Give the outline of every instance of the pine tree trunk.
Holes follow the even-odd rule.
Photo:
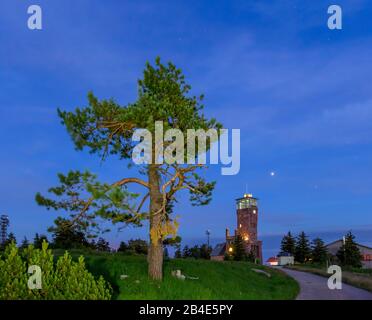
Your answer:
[[[148,175],[150,188],[150,244],[148,255],[148,274],[151,279],[158,280],[162,280],[163,272],[163,245],[161,237],[156,238],[155,240],[151,235],[155,233],[151,230],[158,230],[161,226],[161,214],[153,215],[162,207],[162,195],[160,191],[160,179],[158,171],[157,165],[151,164],[149,167]]]

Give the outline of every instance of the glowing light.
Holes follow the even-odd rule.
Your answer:
[[[247,234],[244,238],[245,241],[248,241],[249,240],[249,236]]]
[[[231,247],[229,247],[228,251],[231,252],[233,252],[233,248]]]
[[[275,172],[273,170],[271,173],[270,171],[270,176],[273,176],[271,177],[275,176]]]

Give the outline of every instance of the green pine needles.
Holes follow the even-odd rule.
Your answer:
[[[68,252],[54,261],[53,255],[46,242],[44,242],[41,249],[36,249],[31,245],[20,251],[14,243],[7,246],[4,253],[0,254],[0,300],[75,300],[107,300],[111,299],[112,290],[110,285],[104,280],[102,276],[97,279],[86,269],[84,259],[82,256],[77,261],[73,261]],[[41,288],[30,289],[30,283],[35,274],[28,273],[30,266],[38,266],[41,270],[40,284]]]

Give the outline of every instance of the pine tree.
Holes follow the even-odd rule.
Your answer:
[[[196,245],[190,248],[190,253],[191,257],[196,258],[194,259],[199,259],[200,257],[200,249],[198,245]]]
[[[85,248],[90,246],[84,232],[83,228],[77,224],[73,225],[67,220],[59,217],[54,221],[55,225],[49,228],[48,230],[52,235],[53,239],[52,246],[54,248],[66,249],[79,248]]]
[[[320,238],[317,238],[313,240],[312,245],[311,256],[313,264],[314,263],[318,263],[322,264],[326,262],[327,260],[327,250],[324,243]]]
[[[210,259],[211,251],[212,253],[212,248],[206,244],[203,244],[200,248],[200,257],[203,259],[209,260]]]
[[[93,239],[92,239],[89,244],[89,248],[95,250],[97,250],[96,243],[97,242]]]
[[[111,251],[110,247],[109,242],[104,239],[101,237],[100,237],[97,242],[96,245],[96,250],[99,251],[105,252],[109,252]]]
[[[59,174],[60,185],[49,189],[52,199],[36,194],[36,200],[38,204],[50,209],[69,211],[71,223],[79,223],[89,230],[101,227],[100,217],[115,224],[123,224],[134,223],[140,226],[144,219],[148,220],[150,240],[148,256],[148,273],[151,279],[161,280],[163,275],[163,239],[170,235],[175,236],[179,225],[177,217],[173,215],[172,208],[180,190],[188,190],[192,205],[207,205],[211,200],[215,182],[208,182],[197,172],[205,166],[199,163],[189,164],[184,160],[195,160],[199,156],[186,153],[174,164],[158,163],[162,155],[157,152],[159,143],[153,139],[146,148],[150,155],[150,163],[138,167],[138,172],[147,178],[123,177],[122,170],[117,171],[116,182],[110,184],[97,181],[97,177],[89,172],[70,171],[67,175]],[[215,130],[211,142],[215,142],[221,133],[222,125],[214,119],[207,119],[203,111],[203,95],[195,96],[191,95],[191,87],[186,81],[182,71],[172,63],[162,64],[159,57],[155,59],[155,65],[146,64],[142,79],[138,80],[138,96],[136,100],[125,105],[120,105],[112,99],[100,100],[90,92],[88,96],[88,105],[70,112],[58,110],[58,114],[70,135],[77,150],[89,149],[89,153],[98,155],[100,161],[106,160],[110,156],[116,156],[121,160],[131,159],[134,152],[140,148],[133,141],[133,133],[139,134],[138,130],[145,130],[155,137],[157,124],[163,123],[164,133],[169,129],[177,129],[187,135],[189,129],[209,131],[211,129]],[[145,190],[141,193],[134,193],[127,189],[130,184],[138,185]],[[183,139],[181,146],[185,150],[190,150],[189,144],[195,145],[195,140]],[[176,145],[167,142],[163,151],[173,154]],[[142,208],[148,198],[149,208]],[[207,143],[205,148],[209,149],[211,144]],[[148,139],[140,147],[144,146]],[[199,138],[197,144],[201,143]]]
[[[134,240],[132,239],[128,241],[128,248],[129,250],[138,254],[147,254],[148,252],[148,243],[144,240],[140,239],[136,239]]]
[[[299,235],[297,239],[295,250],[295,261],[299,262],[300,263],[305,263],[310,257],[311,250],[308,238],[304,232],[302,231]]]
[[[41,246],[39,247],[40,242],[40,238],[38,233],[36,233],[33,241],[33,244],[35,248],[41,248]]]
[[[242,237],[239,234],[235,236],[233,247],[233,258],[235,261],[239,261],[246,260],[247,256],[244,244],[244,241]]]
[[[182,257],[184,258],[188,258],[192,256],[191,255],[190,248],[186,245],[183,249],[182,253]]]
[[[336,255],[340,261],[343,266],[354,267],[358,268],[362,266],[361,261],[362,257],[359,249],[355,241],[354,242],[355,236],[350,232],[345,236],[345,240],[343,244],[340,248]]]
[[[39,235],[37,232],[35,235],[34,242],[34,244],[33,242],[35,248],[37,249],[41,249],[42,248],[42,244],[44,241],[48,242],[48,238],[44,235]]]
[[[182,258],[182,255],[181,248],[182,247],[178,246],[175,252],[175,256],[173,257],[178,258]]]
[[[121,241],[118,250],[117,248],[117,252],[127,252],[129,251],[129,247],[127,243],[123,241]]]
[[[12,243],[17,244],[17,241],[15,236],[14,233],[11,232],[9,233],[4,245],[5,247]]]
[[[293,256],[295,253],[296,242],[290,231],[289,231],[287,235],[284,236],[281,242],[281,254],[289,254]]]
[[[22,239],[21,247],[22,249],[26,249],[29,245],[29,242],[26,236],[25,236],[23,240]]]

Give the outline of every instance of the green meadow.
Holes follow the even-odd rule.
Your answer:
[[[184,259],[172,259],[164,261],[164,278],[162,282],[150,281],[147,275],[147,262],[145,256],[137,255],[128,255],[117,253],[104,253],[71,251],[72,256],[76,258],[80,255],[84,255],[88,270],[96,276],[102,275],[111,285],[113,289],[113,299],[126,300],[133,299],[137,300],[146,299],[154,300],[159,299],[169,300],[186,299],[216,299],[256,299],[260,300],[285,299],[293,299],[297,296],[299,289],[297,282],[280,271],[246,262],[233,262],[227,261],[219,262],[206,260]],[[186,276],[185,280],[178,279],[171,275],[172,270],[181,270],[182,274]],[[270,277],[262,273],[255,272],[251,269],[260,269],[270,274]],[[56,256],[61,255],[63,251],[54,251]]]

